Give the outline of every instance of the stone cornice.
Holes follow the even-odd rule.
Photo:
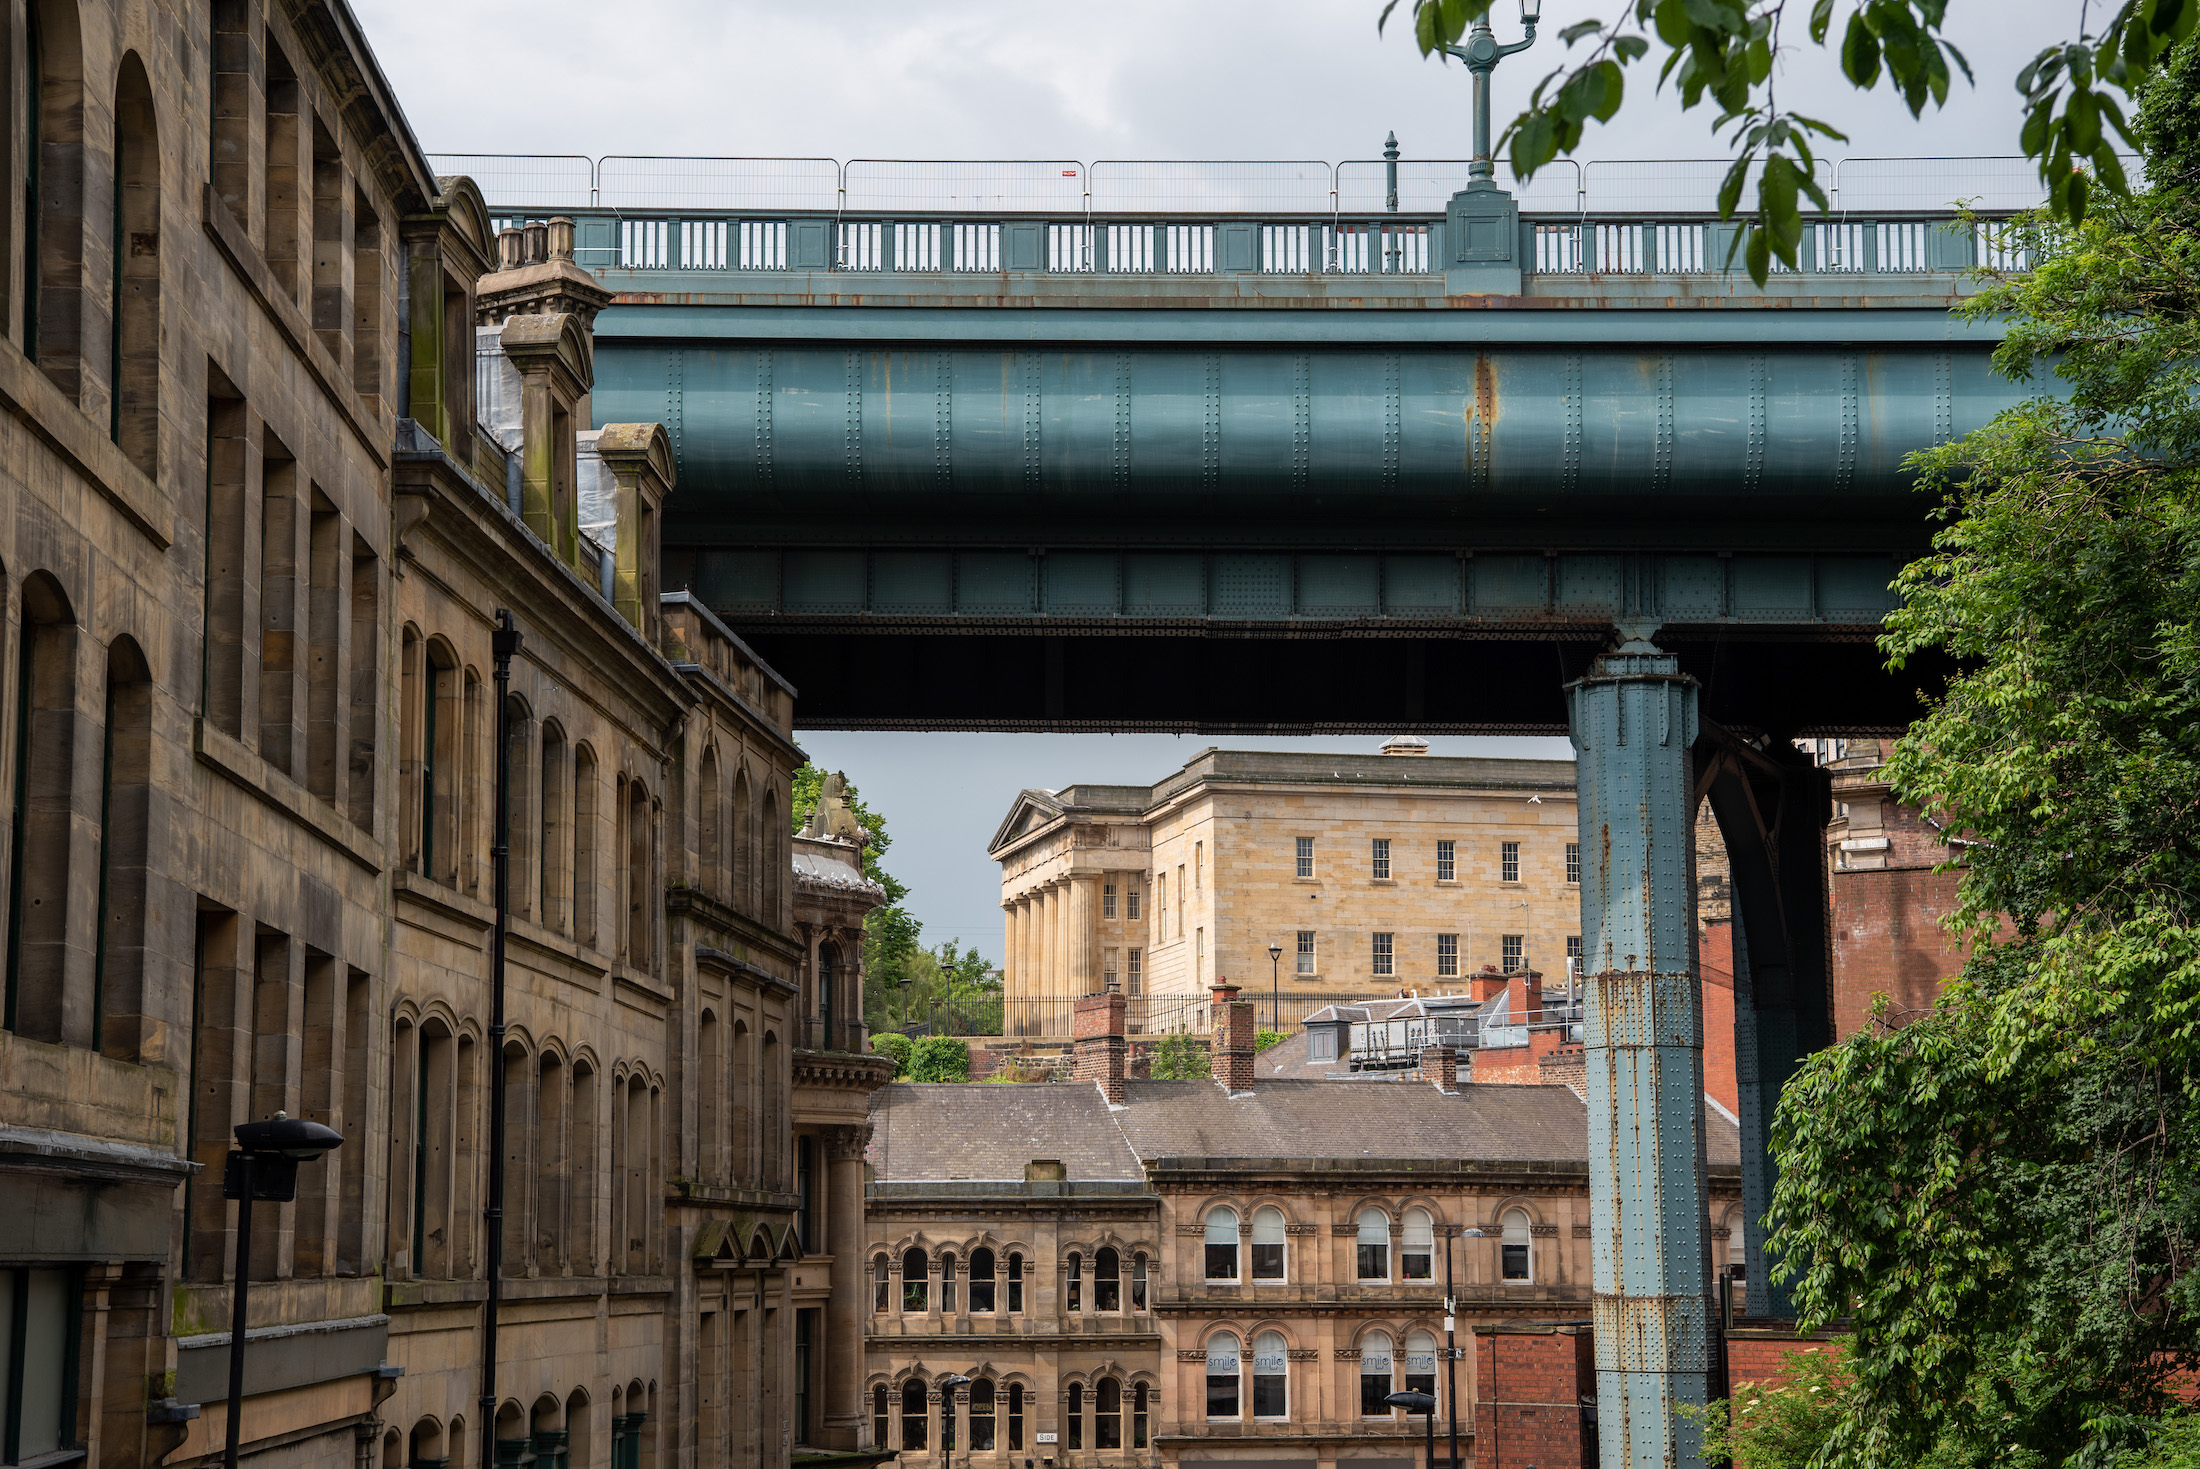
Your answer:
[[[793,1083],[797,1088],[806,1086],[856,1090],[867,1094],[890,1082],[896,1070],[896,1063],[891,1056],[797,1049],[792,1056]]]

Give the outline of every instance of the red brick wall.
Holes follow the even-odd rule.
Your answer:
[[[1565,1047],[1563,1031],[1558,1029],[1530,1031],[1529,1045],[1475,1050],[1469,1053],[1472,1083],[1541,1084],[1547,1080],[1543,1073],[1542,1060]]]
[[[1710,923],[1700,930],[1699,956],[1704,1036],[1703,1061],[1706,1091],[1731,1112],[1739,1113],[1735,1055],[1734,986],[1731,919]]]
[[[1924,866],[1893,866],[1874,870],[1834,870],[1830,878],[1834,1013],[1837,1037],[1844,1038],[1862,1028],[1869,1019],[1876,995],[1887,994],[1895,1011],[1925,1011],[1935,1004],[1943,981],[1961,968],[1962,958],[1939,925],[1940,918],[1953,909],[1961,874],[1936,872]]]
[[[1504,1330],[1478,1326],[1475,1333],[1476,1419],[1475,1461],[1478,1466],[1501,1464],[1504,1469],[1584,1469],[1595,1464],[1596,1448],[1592,1434],[1585,1443],[1580,1399],[1595,1396],[1592,1338],[1588,1328]]]

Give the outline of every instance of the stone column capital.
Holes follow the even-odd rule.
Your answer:
[[[871,1130],[868,1123],[832,1126],[821,1130],[829,1161],[835,1163],[854,1163],[863,1161]]]

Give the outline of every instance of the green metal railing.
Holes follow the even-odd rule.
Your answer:
[[[1007,161],[439,155],[437,165],[476,177],[500,225],[557,211],[575,218],[578,261],[592,270],[738,273],[811,271],[930,275],[1010,271],[1103,276],[1307,275],[1426,275],[1442,257],[1443,204],[1467,179],[1465,160],[1234,161],[1046,160]],[[1820,165],[1832,210],[1806,229],[1799,269],[1814,274],[1909,274],[2023,267],[2022,247],[2007,218],[2037,201],[2037,180],[2028,159],[1844,159]],[[1738,226],[1715,217],[1724,159],[1561,163],[1516,191],[1523,211],[1523,261],[1534,275],[1723,274]],[[1972,222],[1958,219],[1956,200],[1979,211]]]

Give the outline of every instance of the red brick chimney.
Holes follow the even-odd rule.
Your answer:
[[[1446,1094],[1456,1093],[1457,1087],[1457,1050],[1449,1045],[1425,1045],[1420,1052],[1419,1075],[1422,1081],[1434,1084],[1438,1090]]]
[[[1513,976],[1520,981],[1513,1004],[1521,1011],[1517,1023],[1529,1025],[1540,1024],[1543,1018],[1542,977],[1538,971],[1528,970]]]
[[[1117,990],[1077,998],[1073,1015],[1074,1079],[1097,1083],[1110,1106],[1124,1104],[1126,1071],[1125,996]]]
[[[1228,1092],[1235,1093],[1251,1090],[1255,1044],[1253,1003],[1237,999],[1239,987],[1226,983],[1217,983],[1211,987],[1213,1003],[1213,1076]]]
[[[1504,989],[1507,977],[1498,971],[1497,966],[1485,964],[1470,980],[1470,996],[1478,1003],[1485,1002],[1494,997]]]

